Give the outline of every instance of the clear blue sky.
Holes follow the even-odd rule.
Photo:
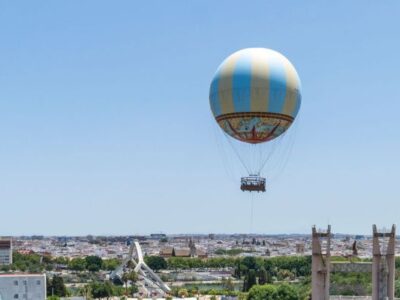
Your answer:
[[[370,233],[372,223],[388,227],[393,223],[400,223],[399,154],[400,69],[399,2],[341,1],[97,1],[1,1],[0,7],[0,235],[41,234],[129,234],[159,232],[231,233],[249,231],[250,196],[242,193],[228,175],[216,141],[216,126],[211,116],[208,100],[209,83],[219,63],[232,52],[247,47],[265,47],[280,51],[295,64],[302,81],[303,100],[291,155],[285,169],[272,184],[268,193],[255,199],[253,231],[261,233],[308,233],[313,223],[323,228],[329,221],[335,232]]]

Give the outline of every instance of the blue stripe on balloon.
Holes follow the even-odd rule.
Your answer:
[[[251,74],[251,55],[243,55],[237,60],[233,74],[232,83],[232,87],[233,91],[232,93],[235,112],[251,112],[251,105],[250,101],[251,93],[251,76],[248,75]]]
[[[274,113],[282,113],[285,101],[286,91],[286,72],[285,67],[282,62],[272,59],[269,63],[269,104],[268,111]]]
[[[220,78],[219,74],[216,74],[211,84],[210,91],[210,105],[213,113],[215,117],[221,115],[221,108],[218,89],[219,76]]]

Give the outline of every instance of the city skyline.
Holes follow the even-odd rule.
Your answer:
[[[312,225],[323,228],[330,223],[334,232],[369,234],[373,223],[384,228],[400,222],[397,182],[400,121],[398,117],[400,92],[397,88],[400,44],[397,40],[399,3],[374,5],[361,1],[326,3],[277,1],[271,2],[255,1],[251,4],[231,5],[231,1],[178,3],[121,1],[115,6],[104,1],[66,2],[54,3],[0,3],[0,34],[3,46],[0,50],[0,141],[0,197],[7,212],[2,214],[0,235],[119,235],[190,232],[207,233],[309,233]],[[251,197],[239,190],[240,168],[232,153],[225,155],[220,144],[221,136],[211,114],[208,99],[209,85],[216,69],[225,57],[241,48],[264,47],[276,50],[288,57],[298,71],[303,87],[302,106],[289,138],[291,153],[283,169],[267,179],[267,192],[254,198],[254,214],[251,222]]]

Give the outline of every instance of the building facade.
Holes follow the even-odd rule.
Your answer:
[[[10,239],[0,239],[0,265],[7,265],[12,264],[12,240]]]
[[[22,273],[20,274],[0,274],[0,300],[12,300],[16,299],[25,300],[46,300],[46,274],[26,274]]]

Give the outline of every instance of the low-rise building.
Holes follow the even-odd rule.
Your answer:
[[[0,300],[10,300],[14,299],[31,300],[46,300],[46,274],[36,274],[16,273],[14,274],[0,274]]]
[[[10,239],[0,239],[0,265],[8,265],[12,264],[12,240]]]
[[[191,257],[191,250],[188,248],[184,249],[174,249],[173,253],[175,254],[172,256],[179,257]]]
[[[170,248],[165,248],[160,250],[160,256],[165,257],[165,258],[172,257],[174,253],[174,248],[172,247],[168,247]]]

